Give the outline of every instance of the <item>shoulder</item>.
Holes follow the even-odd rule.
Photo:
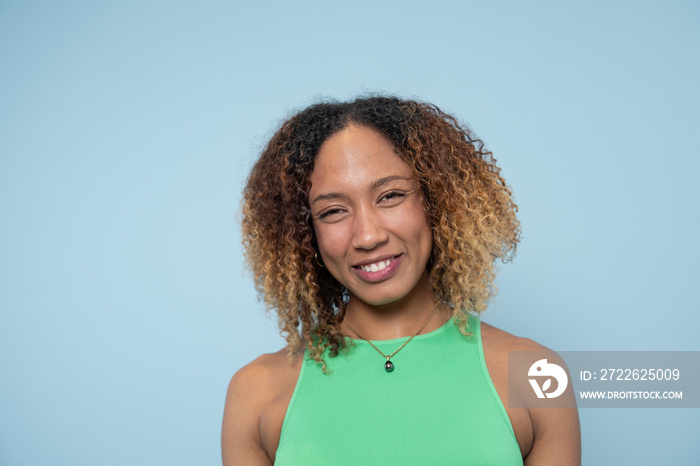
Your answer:
[[[508,356],[509,352],[546,352],[548,356],[554,359],[556,363],[565,364],[557,353],[545,346],[531,339],[514,335],[482,321],[481,324],[481,337],[485,355],[490,359],[495,369],[507,370],[508,366]]]
[[[546,352],[548,358],[568,371],[565,363],[557,353],[533,340],[528,338],[519,337],[482,322],[481,327],[482,342],[488,370],[506,407],[521,447],[526,464],[542,464],[575,465],[580,464],[580,429],[574,394],[570,386],[562,396],[569,398],[571,408],[508,408],[508,352]]]
[[[243,367],[234,374],[229,385],[229,395],[236,394],[248,394],[254,397],[264,397],[266,390],[260,390],[273,386],[275,377],[287,370],[293,365],[294,356],[290,359],[286,348],[276,352],[262,355]]]
[[[498,351],[529,351],[549,351],[549,349],[533,340],[528,338],[519,337],[500,329],[482,321],[481,324],[481,333],[483,344],[489,344],[494,349]]]
[[[269,448],[267,448],[265,435],[261,428],[266,412],[283,394],[288,386],[295,382],[302,358],[300,354],[289,357],[287,350],[283,349],[275,353],[265,354],[259,357],[236,372],[229,383],[225,405],[222,429],[222,452],[224,464],[256,464],[272,464]]]

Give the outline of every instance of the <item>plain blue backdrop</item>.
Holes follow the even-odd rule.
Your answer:
[[[258,355],[282,347],[274,319],[265,317],[243,263],[238,219],[242,185],[257,153],[282,119],[321,96],[348,98],[360,93],[382,91],[432,102],[466,122],[494,153],[519,205],[524,238],[514,263],[503,266],[497,285],[502,289],[483,319],[557,350],[699,350],[700,310],[697,300],[700,216],[699,97],[700,4],[695,1],[540,2],[398,1],[71,1],[1,0],[0,11],[0,465],[206,465],[220,463],[220,425],[227,382],[235,371]],[[699,464],[698,409],[581,409],[584,465]]]

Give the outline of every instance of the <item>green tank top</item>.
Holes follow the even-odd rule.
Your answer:
[[[510,421],[490,378],[484,361],[479,318],[470,317],[471,337],[463,336],[452,320],[433,332],[417,336],[391,359],[395,366],[393,373],[386,373],[384,366],[386,360],[364,340],[353,340],[348,349],[335,358],[324,357],[332,373],[324,374],[316,362],[305,357],[298,380],[284,419],[275,466],[348,465],[522,465],[523,461]],[[390,354],[408,339],[400,339],[372,342],[386,354]]]

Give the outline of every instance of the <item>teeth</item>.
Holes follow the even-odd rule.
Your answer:
[[[367,265],[361,265],[360,267],[363,271],[368,272],[377,272],[383,270],[391,263],[391,259],[388,259],[384,261],[381,261]]]

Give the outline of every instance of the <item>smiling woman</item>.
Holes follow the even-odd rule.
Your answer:
[[[510,259],[519,240],[519,224],[510,191],[489,151],[452,117],[432,105],[389,97],[369,97],[346,103],[322,103],[310,107],[288,120],[273,137],[253,169],[245,191],[243,238],[257,288],[267,305],[276,311],[288,346],[278,353],[263,355],[239,371],[231,380],[224,415],[222,446],[224,464],[523,464],[579,464],[580,438],[576,408],[530,409],[508,407],[507,371],[507,351],[546,349],[530,340],[518,338],[479,321],[492,293],[496,259]]]
[[[426,294],[419,302],[423,313],[433,307],[430,289],[427,285],[426,266],[432,249],[432,234],[428,222],[418,184],[413,178],[411,168],[397,156],[392,145],[376,131],[363,126],[351,125],[329,139],[321,146],[311,178],[311,188],[309,193],[313,226],[320,254],[328,271],[348,292],[348,311],[354,314],[361,311],[353,309],[360,306],[377,306],[417,301],[416,293]],[[422,280],[424,286],[415,286]]]

